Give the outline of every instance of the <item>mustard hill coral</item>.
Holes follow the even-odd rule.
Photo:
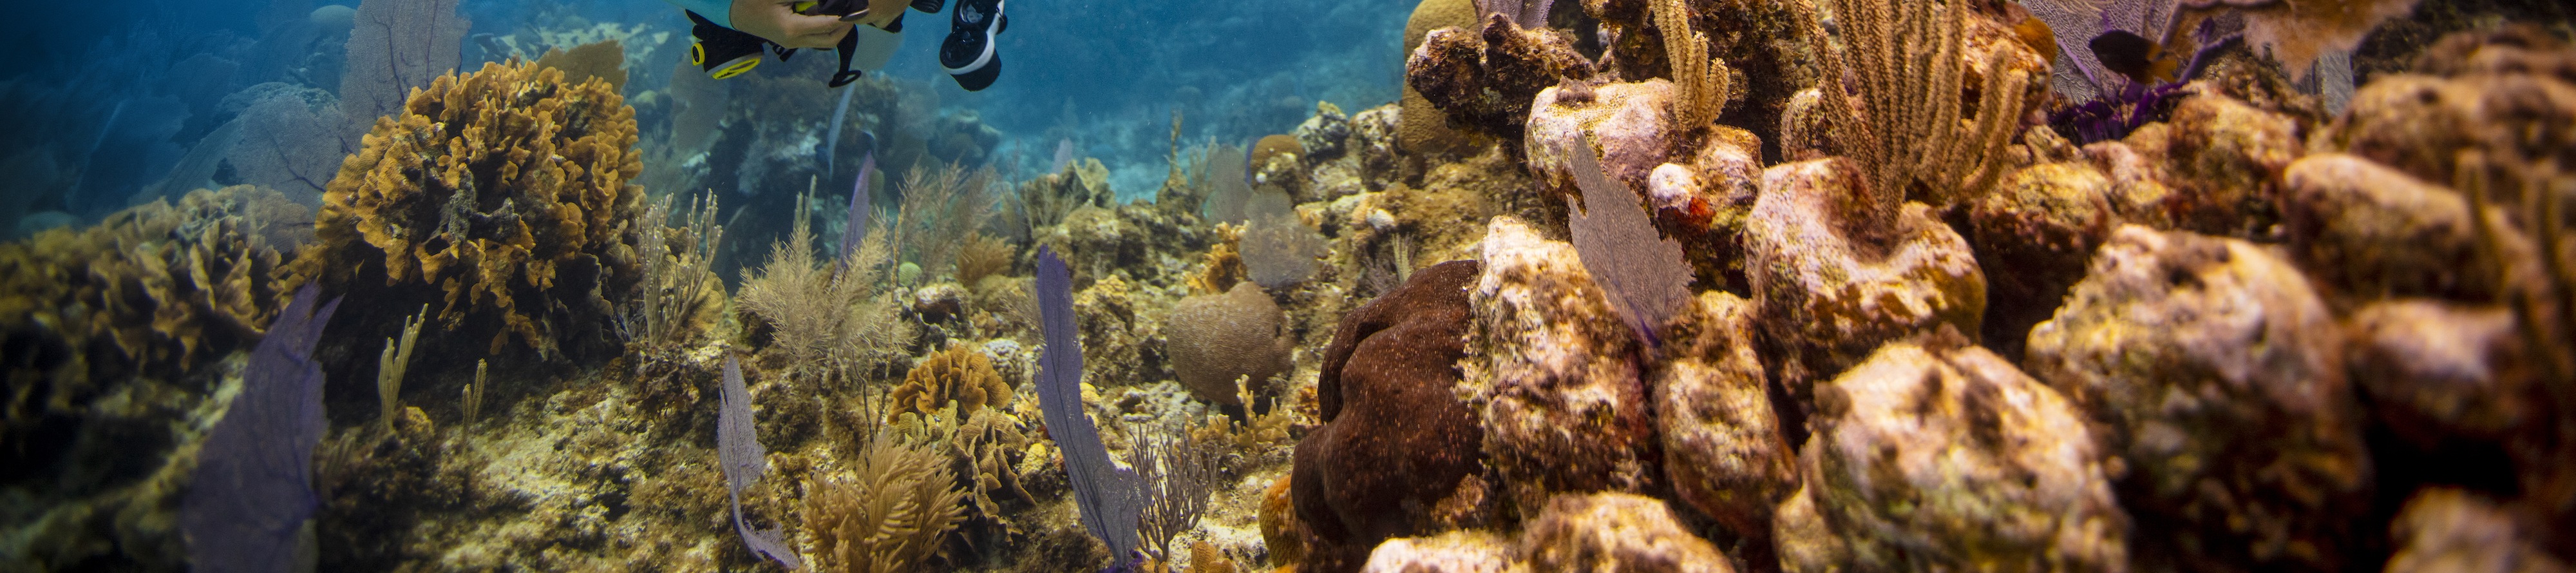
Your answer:
[[[633,111],[605,81],[564,82],[562,71],[526,63],[492,63],[475,72],[444,75],[412,96],[400,113],[381,119],[328,187],[315,229],[320,242],[297,259],[293,267],[329,289],[373,302],[368,307],[396,308],[401,301],[431,302],[441,329],[455,336],[489,336],[483,351],[497,353],[515,341],[547,358],[604,345],[613,308],[601,293],[625,293],[641,278],[634,256],[634,222],[641,213],[641,190],[627,182],[642,172]]]

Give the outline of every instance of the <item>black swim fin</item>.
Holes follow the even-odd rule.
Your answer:
[[[967,91],[979,91],[991,85],[997,78],[1001,68],[1001,60],[997,52],[995,35],[1007,27],[1007,19],[1003,14],[1005,0],[960,0],[951,17],[952,31],[943,41],[939,50],[939,59],[943,68]]]
[[[914,10],[925,13],[936,14],[945,8],[945,0],[911,0],[910,7]]]

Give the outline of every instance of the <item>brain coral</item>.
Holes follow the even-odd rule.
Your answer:
[[[560,70],[523,63],[492,63],[473,73],[444,75],[412,95],[399,114],[380,119],[326,190],[316,227],[318,242],[293,264],[330,289],[401,309],[400,301],[434,297],[441,330],[489,336],[488,352],[499,352],[515,338],[545,357],[560,355],[566,342],[603,349],[610,306],[601,294],[627,292],[639,279],[630,225],[641,211],[641,189],[627,182],[642,172],[633,110],[607,82],[593,78],[571,85]]]
[[[1288,369],[1290,342],[1281,330],[1285,315],[1260,287],[1251,282],[1239,282],[1222,295],[1195,295],[1182,299],[1172,311],[1165,328],[1172,366],[1181,383],[1201,400],[1222,404],[1239,404],[1234,381],[1243,378],[1247,387],[1258,388],[1264,381]]]

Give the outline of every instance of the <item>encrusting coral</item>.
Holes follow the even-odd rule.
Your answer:
[[[316,224],[317,243],[293,263],[294,270],[329,289],[372,302],[360,308],[397,308],[402,301],[429,302],[445,336],[489,336],[484,352],[498,353],[515,341],[545,358],[605,349],[614,311],[604,294],[629,292],[641,277],[635,257],[641,190],[627,182],[642,172],[633,111],[606,81],[564,82],[562,71],[529,63],[492,63],[475,72],[444,75],[408,99],[402,112],[379,120],[360,152],[348,159],[327,188]],[[366,324],[376,312],[355,309]]]

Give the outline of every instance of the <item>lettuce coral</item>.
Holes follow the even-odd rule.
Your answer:
[[[595,78],[569,84],[561,70],[521,62],[487,64],[478,72],[445,75],[411,96],[401,113],[380,120],[326,190],[316,227],[319,242],[293,264],[326,288],[401,308],[399,301],[434,297],[441,330],[490,335],[489,352],[499,352],[515,339],[549,358],[563,353],[563,343],[603,342],[612,308],[600,293],[627,292],[641,276],[634,255],[632,223],[642,211],[640,188],[627,182],[642,172],[633,110],[608,82]]]
[[[25,241],[0,244],[0,290],[0,337],[12,351],[4,373],[11,380],[7,420],[32,422],[41,409],[78,410],[89,382],[130,375],[177,376],[197,364],[246,346],[275,315],[283,298],[280,260],[302,240],[300,229],[310,214],[275,190],[238,185],[218,191],[196,190],[174,204],[164,200],[121,211],[84,230],[54,229]]]

